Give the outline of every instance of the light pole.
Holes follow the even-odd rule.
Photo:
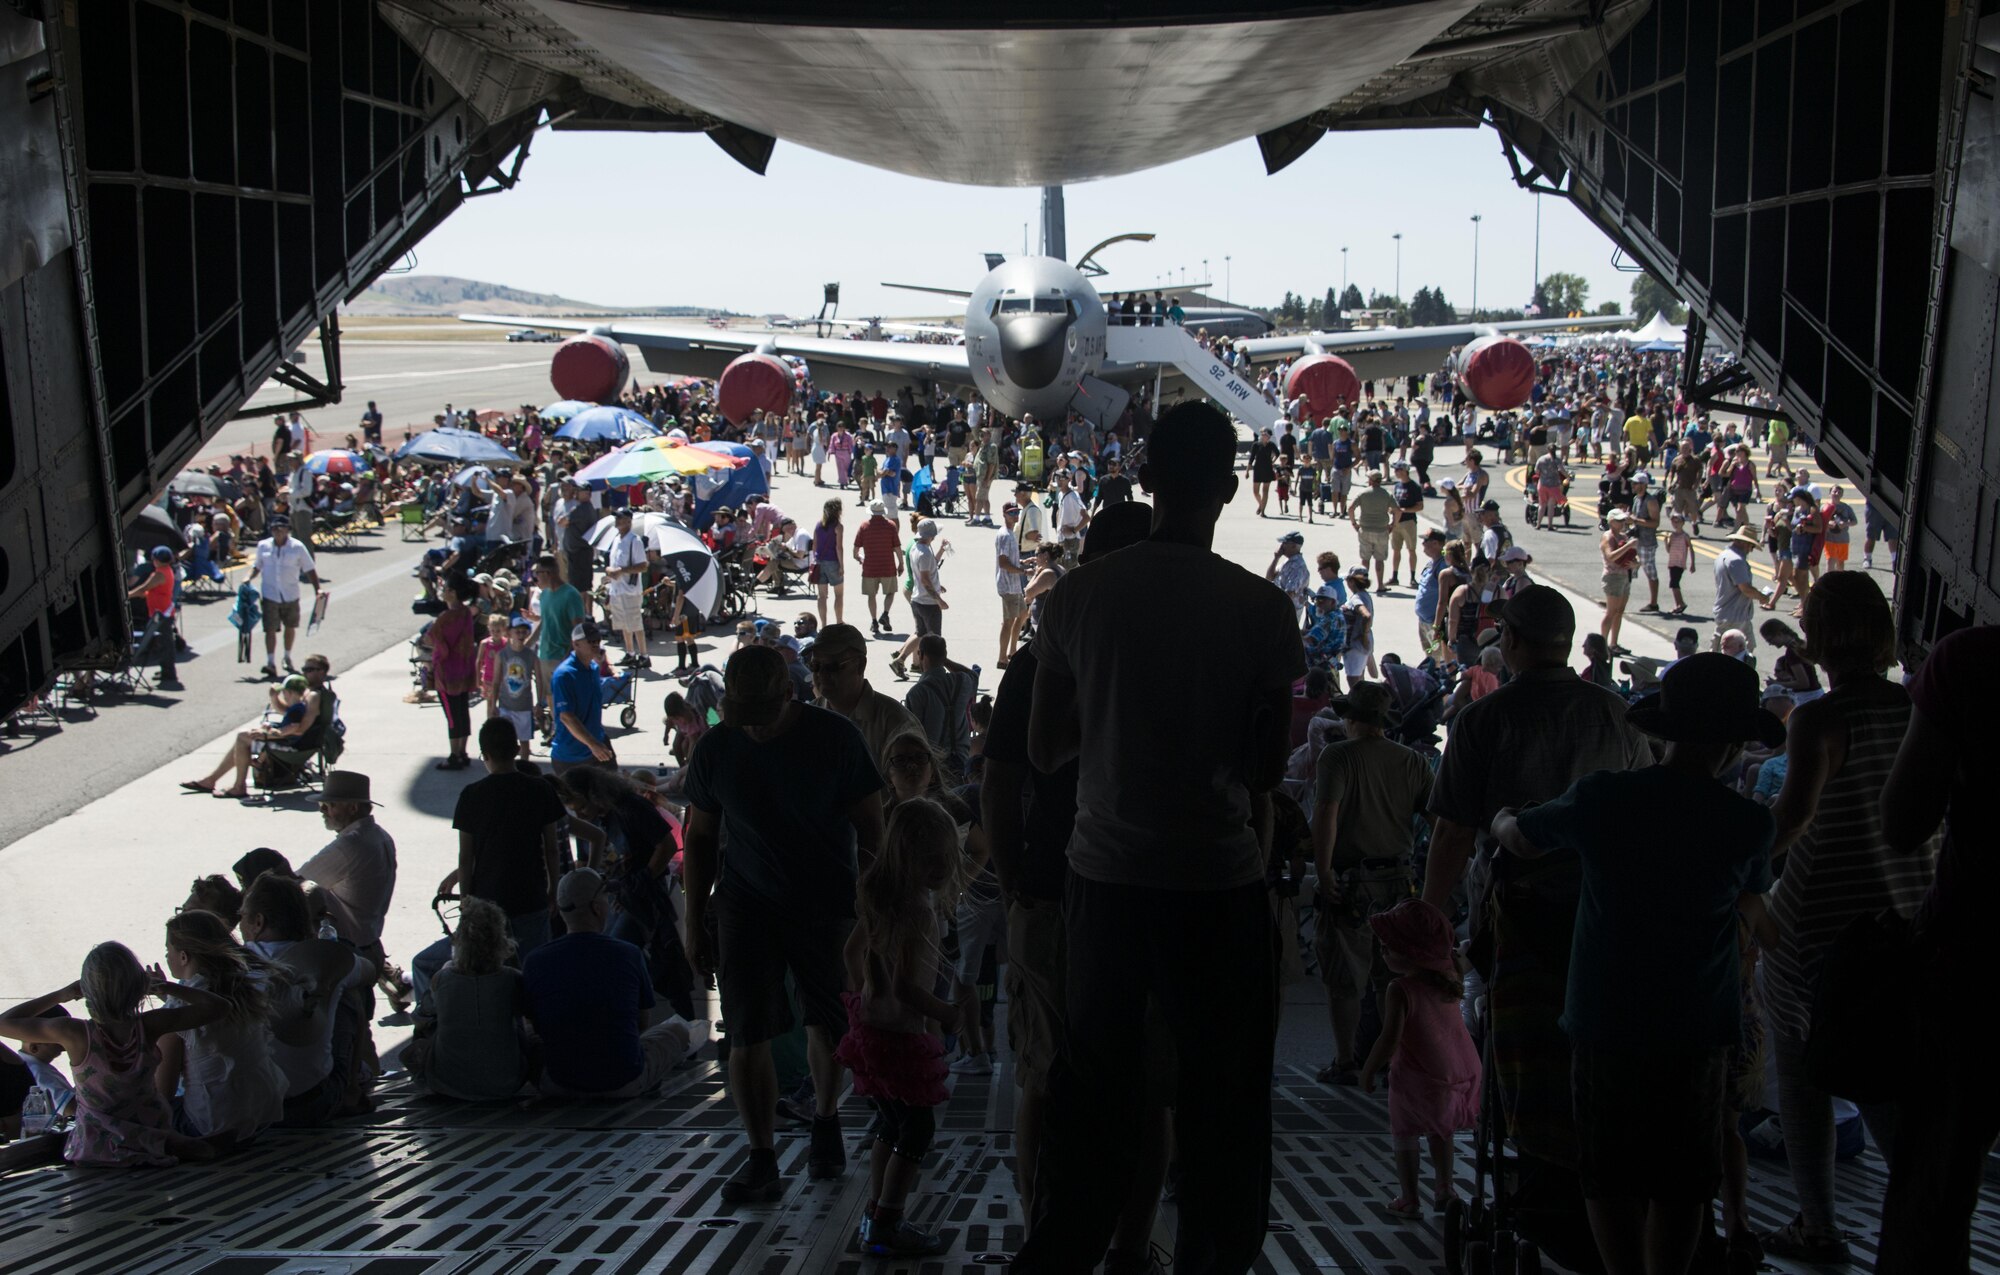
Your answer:
[[[1233,293],[1233,273],[1231,267],[1232,255],[1225,254],[1225,295]]]
[[[1475,321],[1478,309],[1477,302],[1477,296],[1479,265],[1479,226],[1483,216],[1475,212],[1470,219],[1474,228],[1473,290],[1472,299],[1472,315]]]
[[[1400,304],[1401,300],[1400,283],[1400,242],[1403,236],[1401,232],[1392,233],[1392,238],[1395,242],[1396,263],[1395,272],[1395,296]]]
[[[1202,263],[1203,268],[1202,275],[1204,286],[1212,286],[1212,281],[1209,274],[1209,259],[1203,258]]]
[[[1534,275],[1530,295],[1532,300],[1535,288],[1539,288],[1542,282],[1539,270],[1539,245],[1541,193],[1537,189],[1535,207],[1535,234],[1533,260],[1534,264]]]
[[[1349,250],[1347,246],[1342,246],[1341,250],[1343,261],[1342,284],[1342,294],[1341,301],[1343,308],[1345,304],[1344,298],[1348,283],[1348,254]]]

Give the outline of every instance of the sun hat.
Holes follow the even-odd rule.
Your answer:
[[[887,517],[887,509],[885,504],[880,501],[875,501],[870,503],[868,508],[871,515],[883,517]]]
[[[1384,948],[1419,968],[1455,977],[1458,972],[1454,957],[1455,936],[1450,923],[1441,910],[1427,901],[1413,898],[1404,900],[1393,908],[1369,917],[1369,924]]]
[[[1353,684],[1347,694],[1334,697],[1328,701],[1328,707],[1343,718],[1381,725],[1386,724],[1394,706],[1393,696],[1386,684],[1362,681]]]
[[[1760,538],[1755,531],[1747,527],[1738,525],[1726,539],[1729,544],[1740,544],[1754,548],[1761,544]]]
[[[1751,741],[1774,747],[1786,740],[1784,725],[1763,707],[1756,671],[1736,658],[1716,652],[1703,652],[1676,661],[1662,676],[1658,690],[1635,703],[1627,712],[1627,721],[1640,731],[1671,742],[1736,743]]]
[[[358,772],[343,770],[333,770],[326,773],[322,786],[321,800],[326,803],[355,802],[372,806],[377,804],[371,800],[369,776]]]
[[[1321,601],[1337,604],[1342,601],[1342,595],[1331,582],[1323,584],[1313,591],[1313,597],[1316,602]]]

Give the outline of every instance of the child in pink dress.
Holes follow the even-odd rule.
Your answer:
[[[872,1100],[880,1117],[872,1151],[869,1196],[858,1238],[862,1253],[873,1256],[937,1255],[946,1247],[942,1236],[916,1227],[905,1218],[906,1203],[935,1130],[934,1108],[948,1097],[942,1039],[931,1027],[934,1020],[957,1032],[979,1012],[976,991],[962,984],[951,1002],[936,996],[941,967],[941,899],[955,894],[961,861],[957,825],[942,806],[923,797],[899,803],[888,823],[881,851],[857,882],[857,923],[846,946],[849,985],[861,990],[844,994],[850,1024],[834,1058],[852,1072],[855,1093]]]
[[[1418,1182],[1421,1162],[1419,1139],[1427,1140],[1435,1175],[1434,1204],[1441,1212],[1455,1196],[1452,1181],[1453,1135],[1473,1127],[1480,1107],[1481,1062],[1460,1013],[1462,986],[1450,923],[1437,907],[1416,898],[1369,918],[1390,969],[1400,975],[1389,983],[1384,1001],[1382,1030],[1360,1074],[1361,1087],[1372,1093],[1376,1076],[1386,1067],[1390,1078],[1389,1115],[1401,1195],[1387,1207],[1395,1215],[1412,1219],[1422,1216]]]

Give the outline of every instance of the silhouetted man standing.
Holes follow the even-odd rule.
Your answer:
[[[1137,1085],[1148,1005],[1155,1006],[1174,1040],[1182,1089],[1174,1105],[1182,1187],[1175,1269],[1181,1275],[1247,1271],[1263,1245],[1270,1178],[1270,1083],[1277,1005],[1273,922],[1262,881],[1271,805],[1289,748],[1290,686],[1305,670],[1301,637],[1285,594],[1210,550],[1216,521],[1235,491],[1236,430],[1214,406],[1190,402],[1168,412],[1155,427],[1139,480],[1155,502],[1150,539],[1070,572],[1050,594],[1034,649],[1039,662],[1030,727],[1030,761],[1043,772],[1080,758],[1077,820],[1068,846],[1066,1022],[1051,1087],[1035,1225],[1013,1268],[1018,1272],[1089,1271],[1104,1254],[1134,1170],[1145,1098]],[[1159,690],[1202,653],[1184,646],[1203,640],[1185,621],[1188,597],[1200,597],[1239,626],[1242,655],[1172,697]],[[1143,643],[1120,639],[1135,630],[1156,636]]]

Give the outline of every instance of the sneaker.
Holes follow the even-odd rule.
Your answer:
[[[721,1198],[727,1203],[733,1204],[777,1201],[783,1193],[784,1181],[777,1169],[775,1155],[759,1156],[753,1152],[750,1158],[720,1189]]]
[[[262,667],[261,672],[265,679],[275,681],[278,675],[276,665],[268,663]]]
[[[909,676],[906,665],[900,658],[892,658],[889,663],[893,673],[898,681],[909,681]]]
[[[817,1180],[837,1178],[845,1173],[847,1166],[847,1156],[842,1137],[839,1116],[814,1117],[811,1127],[808,1166],[810,1177]]]
[[[952,1074],[967,1075],[990,1075],[994,1072],[990,1056],[983,1054],[967,1054],[950,1064],[948,1069]]]
[[[283,667],[287,673],[295,673],[297,669],[291,656],[287,655],[283,661]]]
[[[1642,613],[1654,613],[1656,614],[1660,612],[1660,607],[1655,603],[1649,603],[1641,606],[1638,610]]]
[[[899,1216],[892,1221],[885,1223],[874,1217],[866,1219],[861,1231],[860,1249],[863,1254],[876,1257],[931,1256],[943,1253],[947,1246],[946,1238],[935,1232],[925,1231]]]
[[[1846,1240],[1839,1236],[1813,1236],[1806,1229],[1802,1216],[1796,1216],[1788,1225],[1760,1236],[1764,1252],[1770,1256],[1786,1258],[1818,1265],[1845,1265],[1852,1263],[1852,1253]]]
[[[1318,1083],[1347,1087],[1358,1085],[1358,1074],[1353,1067],[1343,1067],[1336,1063],[1329,1063],[1317,1073],[1315,1078]]]
[[[1874,570],[1874,564],[1871,555],[1864,555],[1862,562],[1862,566],[1864,570]]]

